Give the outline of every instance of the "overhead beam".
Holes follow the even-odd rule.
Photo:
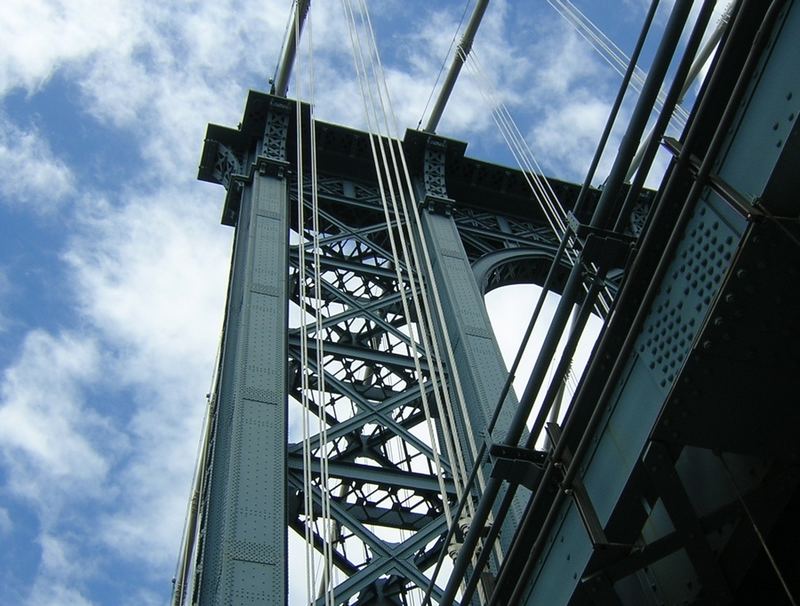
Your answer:
[[[435,133],[439,122],[467,56],[471,50],[475,35],[488,5],[488,0],[479,0],[476,4],[464,34],[458,45],[451,65],[425,128],[426,132]]]
[[[304,23],[310,4],[310,0],[298,0],[295,5],[295,10],[282,53],[277,72],[272,84],[272,88],[271,93],[281,97],[286,97],[289,82],[296,54],[296,48],[299,35],[302,31]]]

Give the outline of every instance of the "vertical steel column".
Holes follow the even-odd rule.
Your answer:
[[[284,177],[255,173],[251,181],[245,184],[237,223],[216,423],[213,437],[214,449],[204,537],[199,564],[201,575],[197,595],[200,604],[279,604],[285,602],[287,594],[285,488],[286,480],[285,447],[286,439],[287,281],[288,213],[287,186]]]
[[[421,216],[424,234],[428,242],[432,266],[444,311],[445,320],[451,341],[476,445],[480,445],[485,436],[501,442],[507,431],[517,405],[517,400],[513,392],[508,394],[491,436],[483,435],[495,410],[497,394],[501,392],[508,373],[487,314],[482,294],[475,279],[454,220],[450,216],[424,211]],[[513,501],[506,523],[512,528],[518,524],[523,512],[524,498]],[[466,432],[466,425],[459,410],[454,411],[461,431]],[[471,466],[474,462],[465,449],[465,458]],[[466,446],[468,438],[463,434],[458,440]],[[487,464],[483,473],[487,479],[490,469]],[[501,545],[505,550],[508,546],[501,537]],[[508,538],[511,533],[504,533],[504,537]]]

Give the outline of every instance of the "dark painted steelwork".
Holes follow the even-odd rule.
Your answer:
[[[630,80],[637,66],[640,54],[648,35],[659,4],[659,0],[652,0],[644,20],[636,43],[621,83],[597,146],[596,150],[589,167],[574,208],[574,214],[579,218],[583,216],[583,210],[587,194],[606,146],[629,86]]]
[[[303,26],[311,3],[310,0],[297,0],[289,29],[288,30],[284,46],[281,53],[281,57],[275,77],[272,83],[272,94],[282,97],[286,97],[288,90],[292,69],[294,64],[298,39],[298,33],[302,34]]]
[[[655,101],[664,81],[670,63],[674,55],[692,4],[692,0],[677,0],[673,8],[662,38],[626,130],[621,142],[613,165],[607,178],[600,198],[590,221],[593,226],[604,227],[608,224],[619,198],[625,175],[637,150]]]
[[[586,436],[591,436],[591,428],[597,426],[597,423],[602,415],[602,403],[607,394],[601,395],[599,400],[594,398],[592,399],[599,404],[595,409],[595,413],[600,412],[600,416],[593,416],[588,425],[588,429],[583,433],[583,437],[579,445],[583,450],[588,443],[586,440]],[[706,127],[710,124],[713,124],[717,129],[717,137],[720,133],[725,134],[727,131],[727,121],[723,116],[722,121],[721,119],[722,125],[719,118],[710,118],[706,117],[707,122],[697,122],[702,126]],[[746,80],[749,76],[749,70],[747,67],[751,61],[744,61],[745,68],[741,73],[739,70],[742,70],[742,64],[740,63],[733,69],[737,70],[735,73],[737,76],[741,74],[740,83],[743,79]],[[735,89],[731,98],[731,93],[724,94],[721,98],[725,99],[725,101],[731,100],[729,107],[735,107],[738,103],[740,96]],[[658,258],[665,260],[669,259],[670,255],[669,250],[672,249],[668,246],[665,251],[663,247],[659,247],[658,252]],[[749,47],[749,43],[746,43],[747,45],[740,40],[736,40],[735,47],[732,43],[731,48],[735,48],[738,50],[745,49]],[[597,365],[603,373],[607,375],[608,371],[603,369],[603,362],[602,355],[598,354],[596,358]],[[678,223],[679,227],[677,227],[673,233],[673,239],[680,239],[682,231],[681,224],[680,220]],[[751,10],[746,15],[740,22],[740,25],[742,22],[747,23],[746,19],[752,19],[754,10],[752,3],[750,6]],[[774,31],[774,25],[770,24],[768,18],[764,25],[763,31],[767,32]],[[762,36],[758,36],[756,42],[754,46],[755,49],[752,54],[758,55],[760,51],[759,47],[761,46],[758,39],[760,37],[763,41],[764,37]],[[514,575],[513,579],[527,579],[528,577],[525,573],[525,571],[518,572]],[[624,345],[623,348],[619,355],[618,360],[625,360],[628,355],[626,352],[630,350],[624,348]],[[538,530],[536,536],[540,537],[546,537],[546,533],[542,530]],[[647,307],[646,305],[641,305],[637,302],[638,309],[642,311],[646,311]],[[634,330],[627,334],[636,336],[636,332],[635,328],[638,324],[634,321]],[[721,93],[718,86],[715,91],[714,86],[709,87],[718,95]],[[624,299],[627,290],[626,285],[623,285],[623,289],[622,296]],[[664,271],[657,271],[655,276],[664,275]],[[651,282],[651,285],[658,284],[658,278],[657,278]],[[716,100],[712,95],[704,100],[707,101],[710,99],[713,101]],[[710,146],[712,152],[716,146],[712,141],[712,145]],[[712,80],[711,78],[712,85],[715,80],[715,76],[712,72]],[[557,508],[553,507],[550,512],[557,511]],[[773,13],[767,17],[774,17],[776,13]],[[530,546],[530,538],[525,542]],[[612,376],[617,376],[614,371],[611,372]],[[654,217],[653,223],[657,225],[658,224]],[[673,178],[677,172],[678,171],[673,171]],[[701,586],[703,583],[703,577],[700,580]],[[708,579],[709,585],[711,585],[712,581]],[[522,536],[524,533],[524,528],[520,535]],[[708,158],[712,157],[710,153],[707,157]],[[712,105],[711,103],[707,103],[704,105]],[[710,401],[716,401],[713,397]],[[536,548],[536,544],[534,544],[534,551]],[[703,115],[701,111],[698,115]],[[649,300],[645,296],[645,301]],[[702,431],[709,431],[709,429],[706,429]],[[540,539],[536,539],[537,544]],[[579,425],[578,427],[583,427],[583,425]],[[577,470],[576,466],[573,471]],[[643,261],[646,257],[642,257]],[[631,273],[635,275],[635,271]],[[701,109],[703,105],[701,102]],[[757,24],[760,21],[756,21]],[[617,350],[616,346],[614,350]],[[551,516],[549,519],[553,519]],[[620,315],[624,317],[621,313]],[[547,523],[545,521],[545,526]],[[580,391],[579,396],[580,398]],[[688,158],[688,152],[687,155]]]
[[[592,216],[591,227],[606,227],[620,191],[626,170],[636,151],[640,138],[676,47],[691,5],[691,0],[684,0],[676,3],[642,91],[608,179]],[[580,262],[573,267],[552,320],[526,388],[521,398],[521,405],[517,410],[503,443],[511,445],[517,444],[546,374],[582,285],[581,266]],[[501,483],[493,478],[488,482],[461,550],[454,564],[454,571],[444,593],[445,604],[453,601],[461,579],[465,574],[473,553],[483,533],[482,529],[501,488]]]
[[[442,114],[466,59],[470,52],[477,31],[490,0],[478,0],[475,6],[462,38],[456,49],[451,66],[448,71],[426,125],[425,131],[431,133],[435,132]]]
[[[716,0],[706,0],[699,11],[679,64],[673,77],[673,81],[665,97],[662,110],[658,116],[649,136],[641,158],[638,162],[637,172],[625,197],[613,228],[620,232],[627,224],[630,213],[639,197],[659,146],[659,142],[669,124],[671,116],[682,93],[690,71],[694,63],[712,13],[716,4]]]
[[[196,535],[186,544],[195,564],[182,568],[175,604],[183,603],[185,589],[203,603],[279,603],[286,597],[286,529],[310,535],[316,550],[332,539],[333,563],[344,579],[335,589],[336,603],[407,604],[412,593],[449,605],[463,581],[468,603],[479,585],[491,604],[777,603],[797,588],[796,522],[800,414],[787,394],[800,390],[800,322],[797,318],[800,234],[797,219],[800,89],[796,43],[800,22],[798,2],[740,2],[681,141],[667,141],[675,158],[657,195],[630,190],[639,208],[653,207],[639,238],[603,230],[613,223],[621,230],[631,205],[621,181],[651,105],[689,3],[680,1],[605,192],[588,191],[585,210],[595,218],[588,227],[575,222],[571,244],[550,235],[520,173],[465,157],[465,144],[410,130],[403,143],[412,176],[420,186],[423,229],[436,236],[432,255],[449,331],[456,337],[456,369],[443,360],[447,378],[466,376],[469,411],[480,437],[467,492],[481,498],[465,537],[446,527],[433,451],[424,436],[421,395],[434,389],[427,364],[415,370],[406,327],[417,319],[404,313],[388,236],[409,226],[385,224],[367,134],[318,122],[321,290],[308,281],[306,298],[301,300],[299,247],[306,246],[306,268],[311,269],[312,224],[297,224],[294,102],[251,91],[239,129],[209,126],[199,177],[227,188],[222,222],[237,229],[221,378],[212,399],[212,422],[198,496]],[[491,288],[530,280],[564,295],[520,404],[509,394],[513,372],[503,371],[479,297]],[[544,454],[533,450],[599,288],[610,283],[617,293],[562,426],[546,425],[552,444]],[[329,490],[335,537],[303,513],[303,445],[289,440],[282,416],[299,410],[303,373],[309,373],[311,391],[324,375],[326,389],[308,394],[311,414],[324,420],[329,431],[310,436],[313,514],[321,516],[323,493]],[[325,359],[300,365],[300,311],[321,312]],[[428,580],[427,570],[438,570],[453,539],[461,540],[452,576],[445,590]],[[545,386],[544,376],[576,302],[581,307],[553,379]],[[446,500],[456,508],[452,461],[441,455]],[[291,309],[255,322],[250,310],[267,300]],[[572,207],[580,188],[551,179],[565,206]],[[528,434],[524,428],[534,398],[544,388],[545,402]],[[699,39],[693,33],[676,80],[684,73]],[[479,468],[491,475],[481,496],[474,485]],[[574,268],[560,262],[567,245],[580,257]],[[323,487],[320,460],[324,451],[330,460],[328,485]],[[467,427],[458,410],[449,410],[463,438]],[[428,279],[401,263],[403,278]],[[494,542],[505,546],[502,561],[492,556]],[[705,2],[699,24],[709,16],[710,3]]]

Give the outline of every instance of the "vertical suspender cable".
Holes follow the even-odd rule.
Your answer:
[[[566,214],[555,193],[546,178],[539,175],[543,172],[534,155],[515,123],[510,113],[503,103],[495,100],[490,90],[488,77],[480,66],[477,54],[473,52],[468,64],[478,78],[479,84],[485,85],[478,88],[492,111],[492,115],[500,131],[519,167],[553,232],[559,240],[563,239],[566,228],[564,223]],[[609,311],[610,305],[606,299],[611,297],[607,287],[598,299],[598,306],[605,312]],[[569,247],[564,253],[569,262],[574,265],[577,259],[577,253]],[[583,285],[584,292],[589,288]]]
[[[315,95],[315,76],[313,46],[313,20],[310,14],[308,20],[309,90],[309,102],[310,112],[309,121],[310,141],[313,256],[315,305],[316,364],[317,372],[317,395],[320,442],[320,466],[323,528],[321,533],[323,537],[323,563],[322,586],[326,606],[332,606],[334,600],[333,565],[333,555],[336,527],[331,515],[331,500],[329,480],[329,451],[327,433],[327,395],[325,382],[324,345],[322,319],[322,289],[319,210],[316,135],[316,127],[314,115]]]
[[[432,271],[426,243],[419,219],[417,206],[413,196],[414,189],[410,178],[402,149],[398,141],[397,146],[400,151],[399,155],[403,164],[403,172],[411,201],[421,246],[425,255],[426,265],[433,288],[433,295],[437,305],[440,323],[454,376],[454,381],[459,397],[462,412],[466,427],[466,431],[473,458],[476,462],[478,457],[477,448],[474,442],[469,413],[467,412],[452,350],[447,333],[447,328],[435,284],[435,277]],[[376,58],[377,68],[376,74],[379,87],[385,92],[395,131],[397,127],[396,118],[391,107],[391,100],[377,50],[368,12],[363,6],[367,21]],[[404,211],[416,267],[419,268],[419,260],[414,243],[415,239],[410,226],[407,206],[404,202]],[[429,311],[429,304],[427,297],[427,292],[423,291],[423,302]],[[484,485],[482,472],[478,468],[478,477],[480,485]],[[389,133],[389,141],[394,140],[391,136],[392,128],[387,122],[386,126]],[[467,500],[468,510],[473,513],[473,501]],[[433,329],[431,338],[436,348],[437,338]],[[498,558],[503,557],[498,544],[496,548]],[[431,324],[430,312],[426,310],[426,317]],[[382,103],[383,114],[387,116],[386,110]],[[459,458],[459,465],[463,467],[463,460]],[[466,468],[462,476],[466,481]],[[392,155],[393,160],[396,167],[396,158]],[[401,176],[396,173],[398,181]],[[442,386],[446,390],[446,383]],[[453,433],[457,432],[453,426]]]
[[[417,336],[407,298],[406,287],[401,264],[398,256],[396,240],[389,212],[376,143],[377,135],[371,134],[370,139],[380,195],[382,201],[398,287],[401,297],[401,302],[404,314],[408,320],[409,340],[417,376],[423,378],[417,345]],[[366,118],[370,129],[373,119],[368,100],[371,99],[367,82],[368,74],[362,53],[352,6],[348,0],[342,0],[350,34],[356,71],[360,83]],[[452,524],[449,501],[443,477],[436,433],[432,424],[430,409],[427,397],[427,390],[423,387],[421,391],[421,400],[432,448],[444,513],[448,526]]]
[[[401,146],[392,133],[397,131],[397,121],[391,105],[391,99],[375,41],[374,33],[366,6],[363,6],[375,58],[375,73],[379,88],[381,102],[390,148],[390,153],[395,172],[395,177],[399,183],[405,182],[405,187],[400,186],[402,208],[404,219],[398,215],[399,222],[406,226],[415,269],[420,276],[424,275],[420,266],[419,254],[417,250],[417,235],[425,258],[427,277],[430,282],[446,349],[459,404],[466,427],[467,440],[473,459],[476,460],[477,451],[471,426],[470,416],[467,410],[445,322],[431,265],[426,243],[419,219],[413,188]],[[442,417],[446,425],[442,427],[443,433],[455,435],[458,433],[452,413],[449,392],[442,365],[442,358],[439,350],[438,339],[433,323],[427,289],[424,280],[420,280],[422,304],[426,320],[431,329],[430,339],[438,369],[442,378],[442,388],[446,409]],[[459,449],[454,448],[461,477],[455,476],[459,487],[459,497],[467,478],[466,465]],[[408,205],[412,207],[417,229],[417,234],[413,230]],[[473,508],[472,500],[467,499],[467,510],[471,515]],[[482,487],[484,482],[482,472],[478,470],[479,482]],[[402,176],[397,161],[398,155],[402,164]],[[387,121],[391,115],[392,125]],[[383,104],[383,94],[387,103]],[[404,188],[408,196],[403,195]],[[395,145],[398,151],[395,155]]]
[[[409,260],[407,241],[411,251],[410,258],[413,264],[412,280],[415,271],[418,281],[421,305],[415,299],[415,305],[421,326],[427,325],[430,329],[421,331],[424,346],[434,364],[440,378],[439,383],[443,400],[437,399],[441,419],[448,425],[443,428],[449,456],[456,465],[454,477],[456,481],[458,498],[460,498],[462,487],[466,481],[467,473],[466,466],[461,450],[454,445],[453,436],[457,434],[448,387],[439,349],[438,340],[431,315],[428,291],[420,263],[408,210],[407,196],[412,197],[413,188],[409,182],[404,182],[400,172],[396,155],[402,156],[402,148],[397,155],[394,150],[399,144],[392,135],[393,130],[389,123],[387,108],[390,104],[390,100],[367,7],[362,0],[362,13],[365,19],[371,50],[370,55],[373,60],[373,71],[378,87],[377,95],[387,135],[386,139],[394,175],[388,174],[393,211],[401,231],[401,247],[405,258]],[[387,173],[389,169],[382,137],[381,142],[381,152],[384,157]],[[402,214],[399,209],[392,182],[396,182]],[[434,396],[438,395],[440,391],[434,390]],[[412,289],[416,292],[415,286],[412,282]],[[432,275],[427,275],[429,281]]]
[[[313,486],[311,471],[310,413],[309,396],[308,331],[306,318],[307,298],[307,284],[305,250],[305,213],[304,156],[302,130],[302,79],[297,79],[296,90],[295,116],[296,124],[296,162],[297,168],[296,177],[297,207],[298,259],[300,351],[300,361],[302,420],[303,460],[303,477],[306,586],[307,601],[310,605],[314,599],[314,581],[316,570],[313,542],[314,529]],[[295,17],[293,35],[291,39],[293,48],[291,57],[296,57],[300,38],[300,20]],[[326,447],[321,443],[320,448]]]

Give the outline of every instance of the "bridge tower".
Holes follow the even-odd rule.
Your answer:
[[[508,376],[482,300],[488,290],[513,283],[543,283],[559,243],[533,202],[523,173],[465,157],[466,144],[411,130],[402,143],[419,204],[397,223],[387,223],[372,157],[369,134],[331,124],[316,123],[319,287],[315,286],[311,269],[314,243],[311,209],[311,178],[305,180],[306,225],[298,225],[296,106],[292,100],[251,90],[239,129],[209,125],[199,178],[227,187],[222,221],[236,230],[219,379],[215,393],[205,494],[200,495],[202,545],[198,553],[195,585],[200,603],[279,603],[287,593],[287,526],[303,538],[307,524],[318,547],[325,541],[322,514],[323,491],[330,495],[334,561],[340,581],[334,591],[338,604],[358,595],[359,603],[403,603],[410,591],[427,589],[429,570],[446,547],[445,502],[454,511],[458,500],[451,472],[456,463],[443,444],[444,423],[455,425],[459,450],[469,470],[474,462],[468,443],[481,443]],[[432,340],[419,337],[417,310],[404,302],[413,288],[430,290],[435,283],[439,304],[430,310],[439,340],[437,358],[421,356]],[[424,231],[432,274],[409,263],[395,266],[392,238],[419,227]],[[306,390],[314,430],[309,438],[314,522],[305,518],[303,506],[305,460],[300,432],[302,391]],[[503,436],[517,402],[512,390],[506,396],[492,435]],[[548,183],[562,201],[576,200],[579,187],[552,179]],[[453,400],[440,412],[435,394],[440,380],[448,381]],[[426,426],[425,407],[429,407],[440,451],[435,453]],[[519,523],[521,505],[514,503],[507,524]],[[322,451],[327,454],[327,490],[322,489]],[[306,338],[311,356],[301,364],[302,339]],[[301,288],[300,263],[307,264],[306,286]],[[465,416],[453,384],[457,374]],[[556,273],[559,286],[566,272],[566,262]],[[312,318],[319,307],[321,327]],[[324,418],[325,436],[317,429]]]
[[[573,214],[557,238],[532,197],[527,174],[467,157],[465,143],[412,130],[401,141],[312,120],[309,107],[279,95],[250,91],[238,128],[209,125],[198,177],[226,188],[222,222],[236,229],[222,349],[174,604],[281,604],[287,598],[289,571],[304,564],[289,560],[289,532],[327,552],[336,573],[321,589],[332,589],[335,604],[412,604],[428,590],[434,602],[452,604],[460,587],[466,604],[744,604],[761,590],[775,603],[796,591],[797,554],[777,533],[796,534],[800,455],[796,399],[800,335],[796,312],[798,264],[798,132],[800,4],[792,1],[743,0],[737,3],[681,140],[656,137],[675,157],[657,193],[623,183],[693,3],[677,0],[654,65],[603,192],[551,179],[542,181]],[[530,281],[564,294],[524,394],[515,398],[482,299],[491,288]],[[552,383],[543,380],[575,305],[578,309],[567,335],[576,336],[589,313],[602,315],[603,331],[561,426],[539,414],[529,435],[524,424],[539,391],[552,403],[570,356],[563,357]],[[679,67],[686,74],[699,44],[702,22],[691,34]],[[448,551],[455,557],[452,575],[428,579]],[[376,150],[405,160],[394,173],[375,162]],[[667,91],[667,113],[685,83],[680,80]],[[699,21],[709,19],[713,2],[701,2]],[[540,433],[549,439],[545,452],[536,450]]]

